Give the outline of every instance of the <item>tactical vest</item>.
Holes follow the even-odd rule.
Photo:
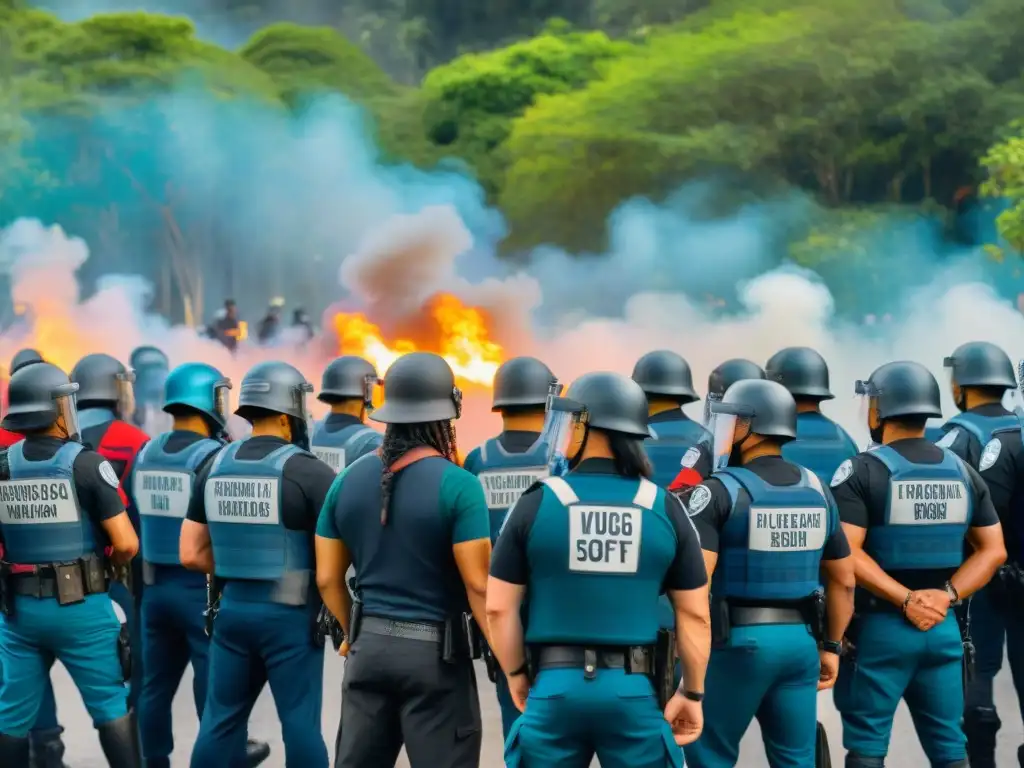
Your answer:
[[[880,446],[869,454],[886,466],[891,474],[884,525],[868,527],[864,550],[885,570],[920,570],[958,567],[963,561],[964,540],[973,515],[973,497],[969,475],[961,459],[947,449],[943,449],[943,461],[937,464],[914,464],[889,446]]]
[[[23,440],[7,449],[10,481],[0,482],[0,519],[6,548],[5,559],[9,562],[34,565],[74,561],[99,551],[91,520],[79,504],[75,488],[73,467],[75,460],[84,447],[78,442],[66,442],[49,460],[29,461],[24,457]]]
[[[298,606],[306,604],[313,566],[312,544],[308,531],[286,529],[283,518],[283,470],[288,459],[304,451],[293,445],[284,445],[260,460],[240,460],[236,458],[239,449],[246,441],[228,444],[214,459],[205,486],[204,500],[209,533],[212,544],[216,575],[225,579],[252,582],[243,589],[247,598]]]
[[[700,424],[688,419],[649,424],[653,437],[644,441],[644,447],[654,469],[652,480],[655,484],[664,488],[669,486],[679,473],[682,466],[682,462],[688,451],[702,444],[710,448],[712,438],[709,432]]]
[[[375,430],[363,424],[352,424],[334,432],[326,431],[325,422],[318,422],[315,428],[311,442],[311,450],[316,457],[332,468],[336,473],[347,467],[346,451],[355,456],[354,449],[363,447],[368,439],[380,434]]]
[[[819,413],[803,413],[797,415],[797,439],[783,444],[782,455],[786,461],[812,470],[822,483],[828,484],[842,462],[853,458],[858,452],[850,437],[836,424]]]
[[[180,531],[188,510],[196,470],[208,456],[222,446],[214,439],[200,439],[177,453],[167,453],[165,447],[172,433],[165,433],[146,444],[136,459],[132,493],[136,508],[140,514],[142,554],[148,563],[175,566],[180,565],[179,554]]]
[[[659,627],[658,598],[677,549],[677,538],[671,522],[663,512],[665,491],[648,480],[601,474],[572,473],[565,477],[544,477],[543,499],[534,522],[527,552],[529,571],[527,590],[529,596],[526,642],[530,644],[555,644],[611,646],[649,645],[655,642]]]
[[[732,510],[720,535],[720,552],[712,588],[717,597],[771,601],[788,601],[806,598],[820,587],[819,569],[822,553],[829,534],[829,510],[817,476],[801,466],[801,480],[792,486],[773,486],[751,471],[740,467],[729,467],[714,475],[728,491],[732,502]],[[749,505],[738,503],[741,489],[750,495]]]
[[[475,472],[483,487],[490,515],[490,527],[492,544],[496,541],[507,514],[525,491],[536,482],[548,476],[547,457],[548,447],[538,439],[525,453],[508,452],[497,438],[493,438],[480,445],[478,467]]]
[[[945,424],[962,429],[975,438],[983,449],[988,444],[996,433],[1021,430],[1021,423],[1015,414],[1004,414],[996,416],[985,416],[969,411],[960,413],[948,420]],[[953,430],[948,430],[935,441],[939,444]]]

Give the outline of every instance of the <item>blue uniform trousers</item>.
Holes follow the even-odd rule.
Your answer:
[[[206,634],[204,613],[207,600],[205,585],[198,585],[187,573],[185,579],[163,578],[145,588],[141,607],[142,645],[144,680],[139,696],[138,719],[144,756],[148,759],[169,757],[173,750],[172,703],[187,665],[191,663],[193,670],[193,693],[197,717],[201,720],[207,693],[209,639]],[[171,569],[160,569],[161,575]]]
[[[868,613],[858,617],[855,659],[843,658],[834,692],[834,702],[843,719],[843,744],[847,751],[865,757],[883,758],[887,755],[894,715],[901,698],[905,700],[924,751],[933,766],[944,766],[966,759],[965,738],[960,726],[963,710],[962,641],[956,619],[951,609],[945,621],[926,632],[919,631],[897,612]]]
[[[815,761],[817,685],[820,671],[818,648],[806,625],[789,624],[733,627],[728,644],[712,651],[707,673],[704,709],[705,727],[698,741],[684,748],[687,764],[696,768],[732,768],[738,763],[740,743],[752,720],[757,717],[769,763],[775,768],[809,768]]]
[[[265,684],[269,683],[282,728],[286,768],[328,768],[328,755],[321,728],[324,650],[312,644],[312,618],[308,608],[236,600],[226,591],[216,620],[210,649],[208,695],[191,761],[191,768],[242,768],[248,764],[245,759],[248,721],[252,709]],[[238,755],[234,760],[225,759],[227,755]]]
[[[515,721],[520,717],[521,713],[515,705],[508,688],[507,680],[504,674],[499,671],[495,684],[496,692],[502,720],[503,740],[507,740],[509,734]]]
[[[128,712],[127,695],[117,651],[117,643],[120,626],[108,595],[88,595],[83,602],[61,607],[54,598],[15,597],[15,616],[6,620],[0,628],[0,657],[4,673],[0,697],[0,733],[16,737],[25,737],[36,722],[49,680],[49,671],[54,659],[59,660],[67,670],[78,688],[90,716],[97,727],[125,716]]]
[[[505,746],[506,768],[588,768],[595,754],[603,768],[683,768],[683,756],[659,707],[650,680],[645,676],[614,669],[598,669],[594,679],[586,680],[582,669],[548,669],[540,671],[530,692],[526,709],[515,722]]]

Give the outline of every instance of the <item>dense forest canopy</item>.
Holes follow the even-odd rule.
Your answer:
[[[55,220],[86,237],[103,256],[98,270],[141,271],[158,285],[157,306],[179,320],[186,305],[200,314],[212,280],[218,290],[260,289],[245,272],[244,259],[267,250],[281,256],[265,278],[314,292],[337,265],[317,263],[295,276],[282,259],[321,247],[268,233],[243,239],[209,202],[228,208],[238,191],[216,188],[190,144],[191,170],[165,156],[184,129],[161,98],[202,92],[215,126],[209,140],[256,150],[250,110],[297,119],[316,111],[324,95],[341,94],[358,105],[381,150],[377,161],[472,174],[508,221],[505,255],[517,257],[544,243],[582,254],[605,248],[605,222],[620,202],[639,195],[662,201],[690,180],[713,178],[720,181],[704,203],[710,217],[749,201],[801,190],[831,212],[789,232],[785,253],[829,279],[838,259],[871,262],[875,256],[856,246],[857,234],[885,216],[956,218],[951,215],[979,194],[1009,202],[998,218],[1001,239],[989,249],[995,259],[1024,252],[1024,20],[1019,0],[691,0],[538,0],[455,5],[447,0],[409,0],[347,5],[341,18],[326,18],[322,7],[294,4],[292,19],[330,23],[328,27],[276,22],[258,29],[234,51],[207,42],[189,19],[139,12],[105,14],[68,22],[16,0],[0,0],[0,221],[27,214]],[[263,151],[256,169],[251,154],[231,172],[268,180],[290,160]],[[248,4],[219,0],[196,11],[196,19],[216,8],[220,19],[261,19]],[[224,273],[211,275],[205,256],[222,256]]]

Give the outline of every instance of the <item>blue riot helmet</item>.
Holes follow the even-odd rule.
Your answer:
[[[962,388],[969,387],[1006,390],[1018,386],[1012,362],[1006,353],[998,346],[988,342],[979,341],[962,344],[951,355],[944,358],[944,367],[948,375],[954,401],[960,411],[966,410],[966,396]]]
[[[288,363],[277,361],[268,361],[254,366],[242,380],[238,407],[235,413],[250,423],[268,412],[288,416],[291,425],[292,443],[308,451],[312,434],[311,418],[307,404],[307,395],[313,391],[313,385],[305,379],[302,373]]]
[[[22,367],[12,375],[8,388],[8,407],[0,426],[12,432],[23,433],[46,429],[55,423],[62,421],[68,439],[77,441],[81,438],[77,412],[76,397],[79,385],[70,381],[69,377],[58,367],[48,363],[38,363]]]
[[[130,419],[135,409],[135,403],[133,386],[135,381],[135,372],[110,355],[102,354],[91,354],[82,358],[71,371],[70,380],[79,385],[77,400],[78,406],[82,408],[101,406],[114,408],[118,418],[126,421]]]
[[[12,375],[20,369],[28,365],[44,362],[42,355],[36,350],[32,348],[25,348],[18,351],[13,357],[10,364],[8,374]]]
[[[197,412],[207,418],[214,430],[222,435],[226,433],[227,420],[230,413],[230,398],[231,382],[219,370],[205,363],[187,363],[177,367],[166,376],[162,410],[168,414],[175,415],[184,411]]]
[[[756,379],[738,381],[730,386],[721,399],[711,402],[711,421],[708,426],[713,436],[713,470],[718,471],[728,466],[736,450],[751,434],[772,438],[779,442],[787,442],[796,438],[797,408],[793,395],[778,382]]]

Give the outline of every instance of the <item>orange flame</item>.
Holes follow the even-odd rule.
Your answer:
[[[491,387],[496,372],[503,360],[503,351],[500,345],[490,340],[485,316],[479,309],[465,306],[455,295],[439,294],[430,302],[428,323],[435,325],[435,340],[421,345],[405,337],[386,341],[380,328],[360,313],[337,313],[333,320],[342,353],[360,356],[370,361],[382,377],[398,357],[414,351],[434,351],[446,360],[459,380]]]

